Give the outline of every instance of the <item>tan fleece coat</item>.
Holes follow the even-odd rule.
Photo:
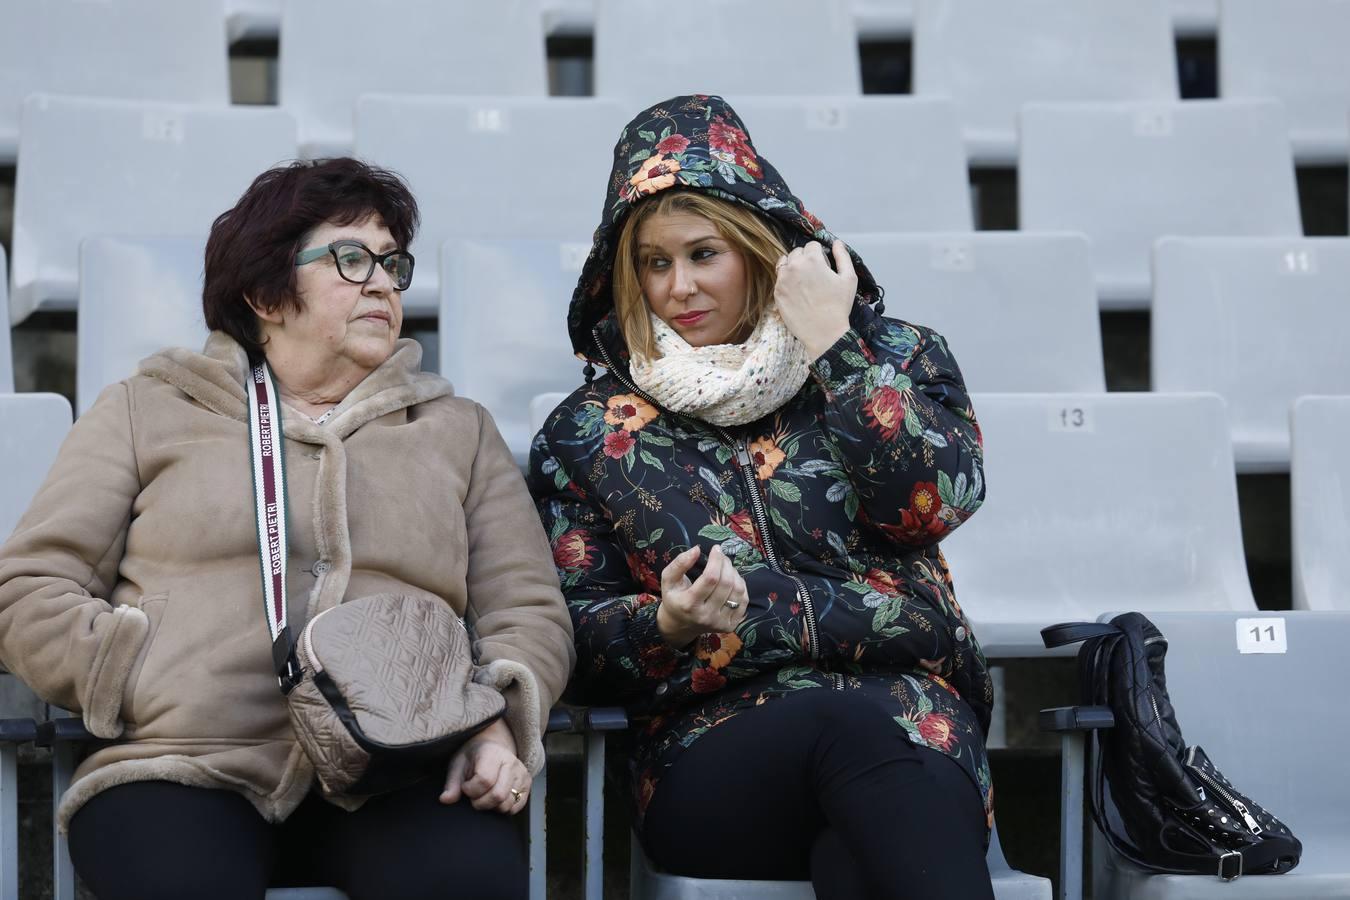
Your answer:
[[[75,424],[43,486],[0,553],[0,661],[50,703],[81,713],[92,734],[117,741],[89,755],[59,808],[62,825],[94,794],[118,784],[147,779],[234,790],[249,799],[269,822],[284,820],[315,783],[312,768],[295,740],[273,672],[263,610],[252,488],[243,349],[226,335],[214,332],[202,353],[172,349],[144,360],[136,376],[109,387]],[[476,628],[484,679],[503,691],[520,757],[533,774],[543,765],[542,729],[575,659],[571,631],[549,548],[522,478],[487,412],[420,367],[420,346],[403,339],[388,360],[354,389],[322,427],[286,407],[283,412],[289,516],[288,598],[292,629],[340,601],[386,592],[443,597]]]

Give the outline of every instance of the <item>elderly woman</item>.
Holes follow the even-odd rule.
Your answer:
[[[530,484],[551,541],[577,639],[576,697],[592,703],[622,702],[645,721],[630,759],[631,784],[642,844],[660,869],[690,877],[811,880],[819,898],[993,897],[984,856],[992,814],[992,786],[983,744],[993,694],[986,663],[956,600],[938,542],[977,510],[983,496],[980,436],[961,377],[942,337],[927,329],[881,316],[881,292],[864,266],[811,215],[754,147],[737,115],[718,97],[672,98],[638,115],[620,136],[603,219],[570,307],[569,328],[575,352],[608,371],[575,391],[550,416],[532,446]]]
[[[142,361],[137,375],[110,387],[76,423],[46,482],[0,554],[0,660],[46,700],[76,712],[101,743],[83,762],[58,812],[79,874],[100,898],[262,898],[268,885],[328,884],[356,898],[524,897],[527,873],[517,814],[542,763],[541,726],[573,663],[571,631],[543,535],[520,472],[485,410],[421,368],[418,344],[400,338],[401,296],[414,274],[409,245],[419,219],[415,200],[398,177],[352,159],[297,163],[266,172],[214,223],[206,249],[203,305],[211,334],[202,352],[167,350]],[[298,745],[278,683],[263,604],[245,386],[253,359],[270,365],[282,404],[290,566],[285,590],[291,623],[299,624],[349,599],[385,593],[444,601],[476,632],[481,677],[505,696],[506,714],[464,744],[436,776],[375,797],[325,798],[316,788],[315,767]]]

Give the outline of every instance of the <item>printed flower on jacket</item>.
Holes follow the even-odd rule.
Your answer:
[[[644,677],[663,680],[670,677],[676,669],[677,661],[677,656],[674,650],[664,645],[659,644],[647,647],[640,651],[639,660],[640,669]]]
[[[706,661],[710,669],[719,670],[728,665],[741,649],[743,645],[741,639],[734,633],[706,633],[699,638],[695,651],[697,658]]]
[[[881,385],[872,391],[863,407],[863,411],[870,421],[871,425],[878,431],[884,440],[891,441],[896,437],[904,423],[906,408],[903,394],[890,385]]]
[[[701,667],[694,670],[691,677],[691,686],[694,693],[704,694],[711,693],[721,689],[727,682],[726,677],[710,667]]]
[[[728,517],[727,524],[736,536],[762,552],[759,535],[755,527],[751,513],[747,510],[742,510]]]
[[[606,435],[604,439],[604,453],[608,456],[615,459],[621,459],[631,451],[636,442],[631,433],[625,430],[619,430]]]
[[[634,578],[644,591],[656,593],[660,591],[661,587],[660,577],[646,563],[638,553],[629,553],[626,558],[629,569]]]
[[[867,584],[875,591],[890,596],[899,595],[899,589],[891,573],[873,568],[868,571],[864,577]]]
[[[673,186],[676,181],[675,173],[679,172],[681,168],[679,162],[661,153],[656,153],[643,161],[639,169],[629,180],[623,191],[622,199],[631,201],[641,196],[648,195]]]
[[[921,737],[928,746],[948,753],[956,739],[955,724],[949,717],[936,713],[929,713],[917,722],[918,731]]]
[[[771,436],[765,436],[749,443],[749,451],[759,479],[764,480],[771,478],[778,466],[786,460],[786,455]]]
[[[909,508],[901,511],[901,521],[898,533],[907,540],[918,543],[928,542],[942,535],[948,530],[948,526],[942,515],[943,506],[936,483],[928,482],[920,482],[915,485],[911,492]]]
[[[656,146],[656,151],[663,154],[674,154],[681,153],[688,148],[690,142],[688,138],[678,133],[674,133],[662,139]]]
[[[593,562],[593,548],[587,543],[587,532],[582,529],[572,529],[560,535],[553,545],[553,558],[557,567],[565,571],[571,571],[590,568]]]
[[[728,124],[719,116],[713,119],[709,126],[709,139],[710,155],[721,161],[738,164],[755,178],[761,178],[763,173],[754,151],[750,145],[748,135],[741,129]]]
[[[656,408],[638,396],[631,394],[620,394],[609,397],[606,404],[605,421],[611,425],[620,425],[626,431],[633,432],[639,430],[659,416]]]

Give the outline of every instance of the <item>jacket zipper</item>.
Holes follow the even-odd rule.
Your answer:
[[[746,442],[735,440],[724,428],[713,426],[727,444],[733,448],[736,461],[749,493],[752,514],[765,551],[766,560],[771,570],[790,579],[795,586],[797,598],[801,602],[810,646],[810,655],[813,660],[819,659],[819,632],[813,603],[803,582],[795,576],[786,572],[779,561],[771,536],[766,508],[754,477],[752,463]],[[660,407],[657,402],[618,372],[597,332],[593,328],[592,333],[594,342],[609,373],[628,389],[656,407]]]
[[[1219,796],[1234,810],[1239,814],[1251,832],[1255,835],[1261,835],[1263,830],[1244,804],[1227,791],[1223,786],[1193,763],[1196,748],[1192,747],[1187,755],[1187,767],[1210,788],[1212,792]]]

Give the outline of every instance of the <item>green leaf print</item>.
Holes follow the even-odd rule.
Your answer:
[[[700,529],[698,533],[699,536],[718,542],[726,541],[734,536],[734,532],[727,526],[716,524],[709,524]]]
[[[771,508],[770,513],[771,519],[776,526],[786,534],[791,534],[792,530],[790,524],[777,509]]]
[[[645,449],[641,449],[639,452],[640,459],[645,463],[663,472],[665,471],[664,466],[658,459]]]
[[[950,506],[956,506],[956,493],[949,475],[944,471],[939,471],[937,481],[939,496],[943,504]]]
[[[654,143],[657,140],[655,132],[648,130],[639,130],[638,134],[640,138],[648,142]]]
[[[673,439],[653,433],[645,430],[637,431],[639,441],[655,446],[668,447],[673,446]]]
[[[729,494],[725,492],[719,495],[717,503],[720,510],[726,515],[731,516],[735,511],[735,503],[733,499]]]
[[[845,514],[850,521],[855,520],[859,507],[860,502],[856,492],[850,492],[844,502],[844,508]]]
[[[768,484],[770,492],[789,502],[798,503],[801,501],[801,491],[796,485],[780,480],[770,480]]]

